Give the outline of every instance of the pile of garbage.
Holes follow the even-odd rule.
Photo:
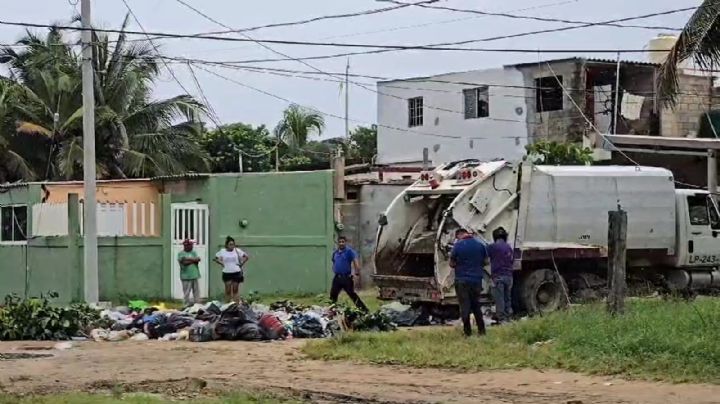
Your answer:
[[[162,306],[151,306],[141,301],[135,301],[126,306],[104,311],[100,314],[112,322],[111,328],[91,330],[90,337],[96,341],[111,341],[156,339],[164,341],[183,340],[202,342],[222,340],[265,341],[292,338],[324,338],[336,335],[346,329],[382,331],[394,330],[395,326],[383,312],[369,314],[359,313],[351,309],[336,307],[325,308],[317,306],[309,307],[299,306],[287,301],[276,302],[270,306],[212,302],[203,305],[197,304],[181,311],[168,309]]]

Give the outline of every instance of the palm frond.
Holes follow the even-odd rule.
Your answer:
[[[692,58],[700,68],[706,69],[714,65],[720,65],[720,0],[705,0],[695,12],[687,23],[664,63],[660,68],[658,84],[658,95],[667,105],[674,105],[679,88],[680,64],[685,61]]]

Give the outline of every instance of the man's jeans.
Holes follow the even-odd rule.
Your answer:
[[[187,307],[199,301],[199,282],[198,278],[193,280],[182,280],[182,284],[184,297],[184,303]],[[190,295],[192,292],[192,299],[190,299]]]
[[[493,277],[494,284],[493,291],[493,295],[496,307],[496,315],[499,321],[508,321],[512,314],[512,296],[513,276],[500,276],[498,277]]]

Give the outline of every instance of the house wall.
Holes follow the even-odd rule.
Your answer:
[[[8,294],[14,293],[20,296],[36,296],[50,292],[59,293],[58,302],[62,303],[83,300],[82,238],[79,233],[80,226],[78,215],[69,215],[69,236],[33,238],[23,245],[0,245],[0,280],[0,298]],[[164,284],[163,269],[170,264],[163,253],[164,243],[161,238],[111,237],[98,239],[100,300],[120,301],[130,297],[166,297],[164,291],[170,287]],[[0,195],[0,206],[5,205],[12,198],[13,204],[24,203],[31,204],[39,199],[40,193],[39,185],[32,184],[26,188],[12,190],[12,195],[8,192]],[[77,212],[77,201],[67,209],[73,209]],[[28,229],[32,228],[31,217],[28,217]]]
[[[700,118],[703,112],[707,111],[711,103],[711,95],[712,77],[696,75],[681,75],[679,78],[679,93],[677,97],[677,101],[674,107],[663,107],[661,111],[661,132],[662,136],[676,137],[684,137],[696,135],[699,128]]]
[[[456,82],[461,82],[466,84],[440,83],[421,78],[378,83],[378,164],[392,164],[422,161],[423,148],[429,148],[431,163],[436,164],[455,159],[474,158],[488,160],[497,158],[518,159],[523,156],[528,134],[523,74],[513,68],[500,68],[434,76],[429,79]],[[490,85],[489,92],[490,97],[489,118],[465,119],[463,89],[475,88],[483,85]],[[408,99],[419,96],[424,98],[424,121],[422,126],[408,127]],[[498,87],[492,85],[502,85],[510,87]]]
[[[584,63],[579,61],[572,61],[550,62],[550,67],[545,63],[526,65],[517,68],[522,72],[524,80],[524,99],[527,104],[527,116],[529,132],[529,142],[533,143],[539,140],[545,140],[563,142],[568,141],[581,143],[586,131],[586,121],[581,112],[585,110],[585,91],[575,91],[574,89],[585,89]],[[563,95],[563,110],[537,112],[536,89],[536,79],[546,77],[554,77],[554,75],[562,76],[563,86],[569,91]],[[580,106],[580,111],[575,105]]]
[[[172,192],[172,202],[196,202],[209,205],[210,215],[210,256],[223,247],[227,235],[234,237],[238,245],[251,256],[246,272],[245,293],[256,291],[260,293],[290,292],[301,293],[320,293],[328,290],[330,277],[330,257],[333,249],[334,237],[332,171],[272,173],[212,176],[203,181],[168,182],[164,187],[165,192]],[[211,296],[222,295],[221,269],[214,265],[210,267],[209,282]],[[241,225],[242,221],[248,222],[246,228]]]

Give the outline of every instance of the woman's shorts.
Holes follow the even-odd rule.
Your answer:
[[[225,283],[230,282],[239,283],[243,283],[244,281],[244,276],[242,272],[236,272],[234,273],[223,273],[222,276],[222,281]]]

